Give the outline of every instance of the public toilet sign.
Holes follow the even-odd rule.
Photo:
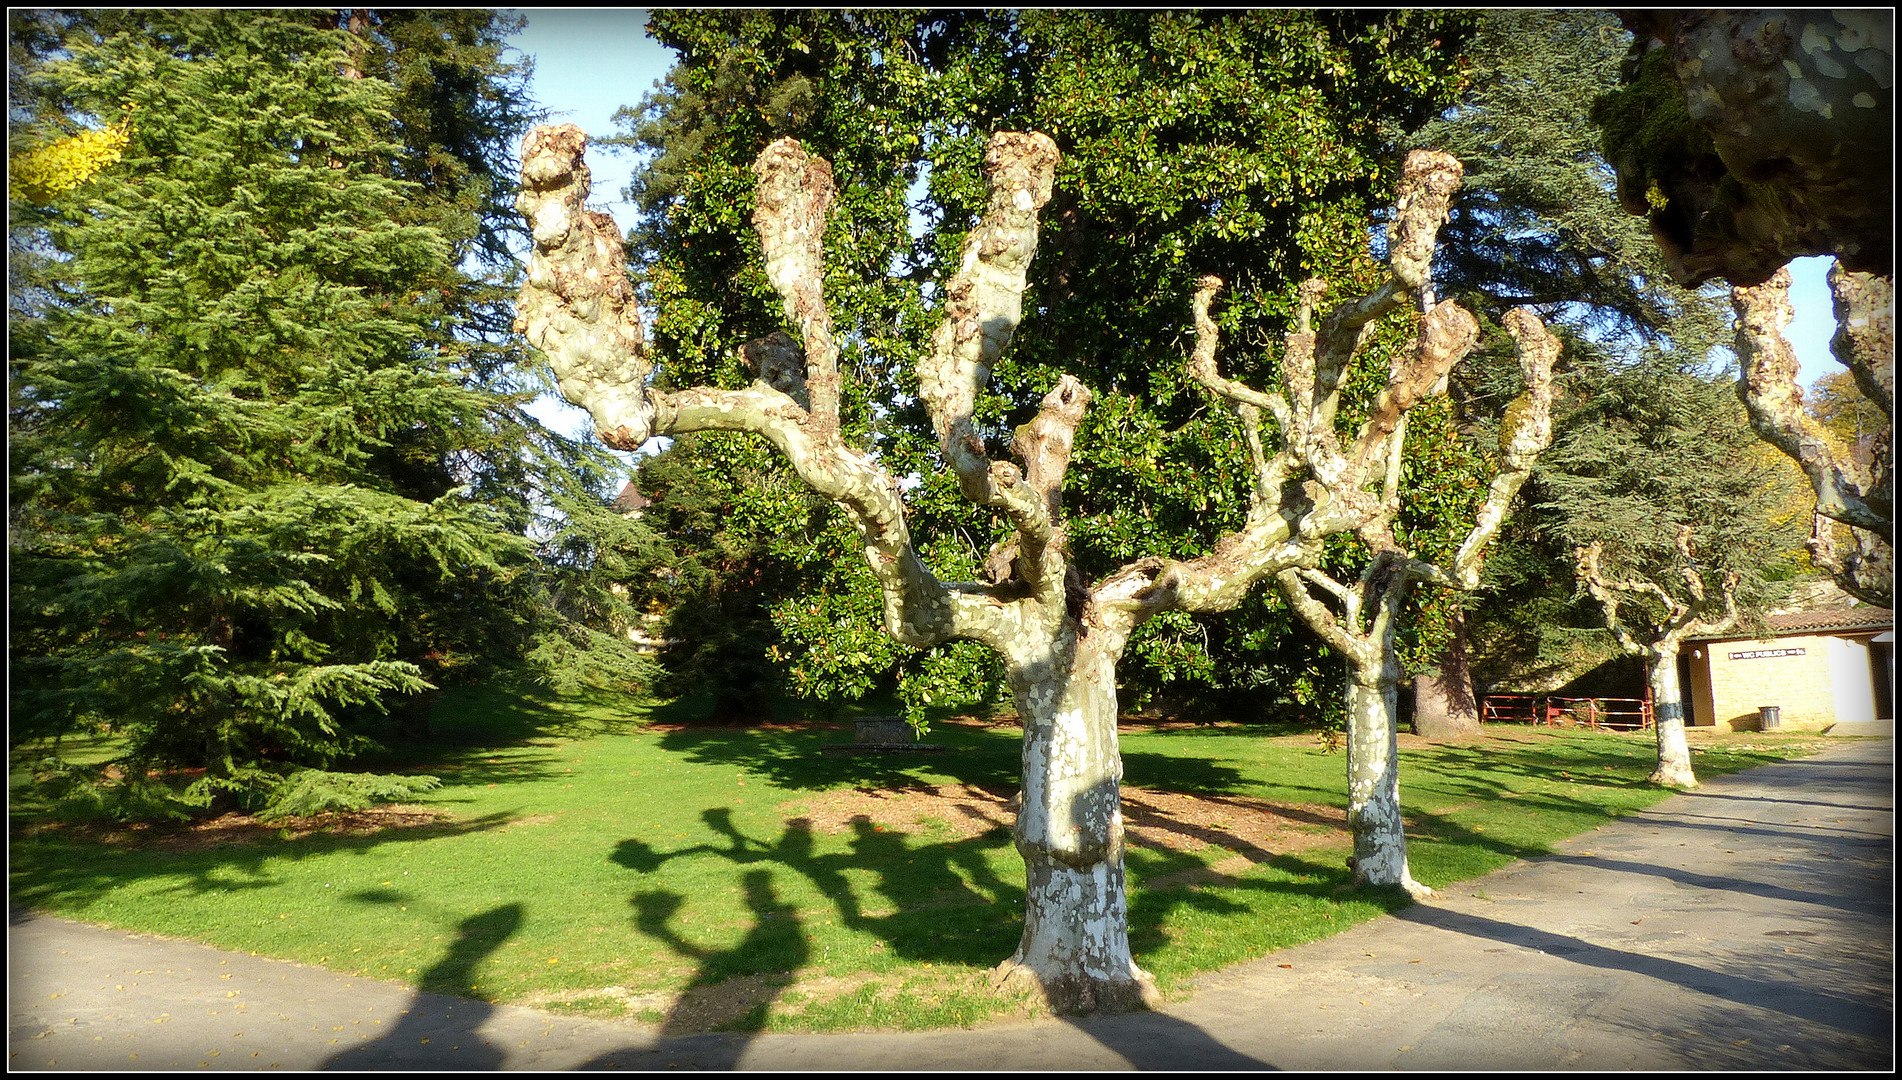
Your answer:
[[[1726,656],[1731,660],[1738,660],[1764,658],[1805,655],[1806,650],[1802,648],[1784,648],[1780,649],[1769,649],[1729,652]]]

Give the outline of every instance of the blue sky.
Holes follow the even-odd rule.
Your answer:
[[[670,67],[673,54],[645,35],[646,9],[590,9],[528,9],[515,12],[527,17],[527,26],[514,40],[515,47],[536,61],[531,91],[538,104],[551,111],[551,121],[576,123],[593,138],[613,134],[612,114],[618,107],[636,105]],[[1828,341],[1835,329],[1825,277],[1830,259],[1808,258],[1793,262],[1791,299],[1797,315],[1787,333],[1800,360],[1804,385],[1833,370],[1844,370],[1829,354]],[[628,208],[619,198],[636,163],[633,154],[595,152],[588,158],[594,181],[591,203],[615,213],[625,227]],[[551,398],[543,419],[569,431],[586,425],[588,414]]]

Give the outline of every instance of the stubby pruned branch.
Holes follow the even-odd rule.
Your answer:
[[[791,336],[782,331],[776,331],[764,337],[747,343],[742,347],[742,355],[748,367],[761,381],[791,398],[803,409],[808,409],[810,399],[807,391],[805,352]]]
[[[1478,320],[1452,300],[1437,304],[1425,314],[1413,350],[1396,354],[1389,383],[1375,402],[1359,434],[1353,458],[1343,478],[1359,487],[1376,466],[1384,474],[1389,457],[1398,451],[1400,422],[1415,405],[1439,386],[1454,366],[1470,352],[1478,338]]]
[[[1525,390],[1506,410],[1499,436],[1499,467],[1489,486],[1487,498],[1475,516],[1475,524],[1455,554],[1450,572],[1458,587],[1469,591],[1478,587],[1483,553],[1500,529],[1512,501],[1533,470],[1536,457],[1552,443],[1552,372],[1563,347],[1530,309],[1520,307],[1506,314],[1505,324],[1516,345]]]
[[[1829,273],[1838,330],[1831,344],[1835,355],[1850,369],[1857,387],[1891,422],[1867,444],[1839,455],[1803,407],[1795,354],[1781,331],[1793,315],[1788,302],[1789,271],[1782,268],[1761,286],[1732,288],[1732,303],[1739,316],[1737,348],[1743,367],[1738,389],[1758,434],[1794,460],[1803,470],[1816,494],[1817,527],[1809,544],[1812,564],[1830,573],[1845,591],[1869,604],[1893,606],[1893,447],[1893,279],[1843,270],[1840,263]],[[1844,551],[1822,518],[1850,526],[1850,543]]]
[[[1015,432],[1012,449],[1024,466],[1026,483],[1044,499],[1049,517],[1054,521],[1060,517],[1062,490],[1074,443],[1075,432],[1092,397],[1090,391],[1072,375],[1064,374],[1053,389],[1043,398],[1038,415]]]
[[[1849,368],[1860,391],[1888,417],[1893,420],[1894,305],[1893,278],[1845,270],[1840,262],[1833,264],[1828,276],[1837,331],[1831,342],[1832,354]]]
[[[516,204],[530,224],[533,242],[526,281],[518,296],[515,329],[548,357],[565,399],[590,411],[603,441],[622,450],[637,450],[652,433],[653,411],[645,387],[653,366],[626,269],[621,236],[610,215],[585,210],[591,175],[582,157],[587,137],[578,126],[567,124],[537,127],[525,138],[522,155],[522,186]]]
[[[1150,612],[1167,608],[1200,612],[1227,610],[1261,579],[1313,562],[1321,539],[1341,530],[1381,525],[1386,497],[1361,490],[1370,478],[1386,481],[1405,414],[1423,397],[1438,391],[1451,367],[1470,350],[1477,334],[1477,321],[1453,303],[1434,304],[1426,265],[1463,171],[1457,160],[1441,152],[1415,151],[1404,164],[1390,236],[1390,276],[1370,295],[1338,303],[1315,330],[1313,317],[1328,286],[1319,277],[1301,283],[1296,324],[1286,336],[1280,369],[1284,393],[1262,392],[1220,375],[1215,359],[1220,335],[1208,308],[1222,281],[1211,276],[1199,279],[1192,300],[1196,341],[1188,365],[1190,376],[1241,414],[1255,473],[1248,523],[1239,531],[1222,538],[1211,553],[1193,560],[1143,560],[1106,579],[1094,593],[1107,607]],[[1332,427],[1341,381],[1371,322],[1413,300],[1427,313],[1414,347],[1395,359],[1391,382],[1355,447],[1355,467],[1342,454]],[[1281,428],[1281,450],[1271,458],[1260,446],[1259,418],[1265,410]],[[1315,478],[1296,488],[1284,480],[1302,466]]]
[[[806,384],[814,421],[826,429],[837,430],[839,385],[830,313],[823,298],[823,236],[835,192],[830,164],[806,153],[797,141],[784,137],[767,146],[752,166],[757,180],[756,206],[752,221],[761,238],[766,274],[783,301],[788,319],[798,329],[804,342]]]
[[[1037,212],[1050,198],[1058,156],[1054,143],[1044,134],[1001,132],[993,136],[983,164],[991,192],[986,214],[965,240],[960,268],[945,288],[946,299],[941,322],[933,336],[931,352],[919,366],[920,392],[945,454],[967,497],[982,505],[996,505],[1000,497],[991,484],[991,462],[971,424],[976,397],[1021,320],[1022,293],[1038,237]]]
[[[897,482],[862,453],[840,443],[837,425],[816,421],[798,399],[814,344],[830,340],[819,292],[817,246],[830,168],[781,143],[769,148],[766,187],[796,179],[799,190],[761,199],[756,219],[765,248],[777,249],[775,281],[808,342],[805,357],[788,338],[769,336],[748,350],[762,377],[743,391],[698,387],[664,393],[648,385],[653,366],[626,271],[620,236],[610,216],[584,209],[589,181],[583,132],[576,125],[537,126],[524,141],[519,208],[531,224],[534,241],[525,284],[518,299],[517,328],[549,357],[565,398],[589,410],[605,443],[634,450],[651,435],[707,430],[746,431],[763,436],[783,454],[803,483],[844,509],[864,537],[866,561],[882,588],[887,630],[906,645],[927,646],[958,638],[1000,642],[1010,636],[1012,624],[985,586],[951,587],[934,577],[913,549]]]

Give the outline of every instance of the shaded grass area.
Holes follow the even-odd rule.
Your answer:
[[[906,830],[859,818],[841,831],[813,827],[798,802],[817,793],[959,783],[1010,790],[1017,785],[1019,730],[1006,724],[937,723],[929,737],[945,754],[826,756],[824,745],[852,741],[850,722],[733,729],[673,726],[692,709],[600,696],[552,698],[491,687],[444,693],[431,718],[431,738],[393,753],[375,767],[438,775],[444,786],[417,803],[443,816],[432,824],[360,835],[281,832],[237,843],[160,830],[113,842],[91,832],[50,828],[15,783],[10,881],[14,903],[116,927],[165,934],[480,999],[660,1023],[665,1035],[704,1030],[826,1030],[970,1025],[1018,1007],[991,992],[985,972],[1013,951],[1022,927],[1025,871],[1004,828],[968,837],[930,821]],[[1645,782],[1655,754],[1649,737],[1517,728],[1478,744],[1404,747],[1402,787],[1415,877],[1435,888],[1486,872],[1666,796]],[[1345,838],[1234,868],[1240,843],[1189,850],[1128,849],[1131,945],[1166,994],[1183,994],[1194,975],[1344,929],[1405,903],[1398,895],[1350,890]],[[1344,763],[1307,737],[1225,727],[1130,732],[1122,737],[1127,782],[1150,790],[1343,807]],[[1763,739],[1702,747],[1696,765],[1706,776],[1803,753],[1815,740]]]

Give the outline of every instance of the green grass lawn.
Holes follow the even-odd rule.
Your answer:
[[[220,842],[161,828],[139,831],[48,829],[14,769],[10,876],[12,902],[109,926],[163,934],[492,1001],[659,1022],[669,1031],[909,1028],[971,1024],[1020,1006],[991,994],[985,972],[1013,951],[1021,929],[1024,870],[1004,828],[962,839],[949,827],[809,829],[799,821],[801,801],[830,791],[960,783],[1015,789],[1019,731],[1010,725],[938,724],[929,737],[945,754],[828,757],[820,747],[852,740],[850,724],[743,729],[647,728],[667,713],[603,697],[558,699],[481,689],[444,693],[432,717],[432,738],[381,767],[438,775],[444,785],[418,803],[447,816],[432,824],[357,835],[283,829]],[[1477,876],[1665,796],[1644,782],[1656,755],[1650,737],[1515,727],[1483,743],[1403,749],[1402,791],[1414,876],[1431,887]],[[1348,890],[1345,835],[1232,872],[1233,851],[1129,849],[1130,935],[1139,960],[1166,994],[1182,994],[1193,975],[1342,930],[1404,901]],[[1222,726],[1124,735],[1126,782],[1153,791],[1344,807],[1344,761],[1307,736]],[[1805,752],[1815,738],[1763,734],[1705,743],[1695,758],[1701,776],[1733,771]],[[1184,875],[1229,859],[1230,873]]]

